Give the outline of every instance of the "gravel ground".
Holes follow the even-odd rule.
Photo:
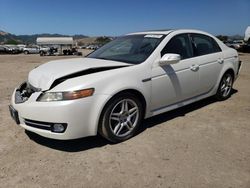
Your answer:
[[[172,188],[178,187],[182,188],[187,187],[249,188],[250,184],[250,84],[250,54],[241,54],[240,57],[244,63],[240,76],[234,86],[234,93],[228,101],[218,102],[211,98],[195,103],[180,109],[176,110],[145,120],[143,124],[143,128],[137,136],[125,142],[113,145],[98,136],[68,141],[59,141],[48,139],[26,132],[20,127],[15,125],[14,121],[9,117],[8,106],[13,89],[26,79],[29,71],[37,66],[50,60],[69,57],[41,57],[37,55],[0,55],[0,183],[0,187],[106,187],[148,187],[153,188],[157,187]]]

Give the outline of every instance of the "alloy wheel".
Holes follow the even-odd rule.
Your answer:
[[[230,93],[232,88],[233,83],[233,79],[231,75],[232,74],[226,74],[223,79],[221,84],[220,91],[223,97],[227,97]]]
[[[118,137],[122,137],[126,136],[132,132],[136,126],[138,122],[139,116],[139,108],[135,101],[134,101],[131,99],[123,99],[116,104],[111,111],[109,119],[109,124],[111,131],[112,129],[113,134],[117,136]]]

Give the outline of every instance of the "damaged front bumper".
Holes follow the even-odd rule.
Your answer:
[[[37,99],[42,93],[40,89],[30,87],[28,83],[23,83],[14,91],[11,99],[11,103],[9,107],[10,112],[11,116],[15,121],[19,125],[29,131],[34,132],[45,137],[64,140],[69,139],[73,139],[87,136],[96,135],[96,128],[91,127],[92,122],[91,118],[92,105],[95,100],[96,96],[81,99],[64,101],[48,102],[38,102]]]

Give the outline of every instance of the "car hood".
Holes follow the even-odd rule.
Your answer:
[[[49,62],[45,64],[41,65],[34,69],[29,73],[28,80],[29,84],[30,84],[34,87],[43,91],[48,90],[50,89],[53,83],[57,80],[61,78],[71,78],[79,76],[81,76],[92,73],[100,72],[106,70],[117,68],[130,65],[130,64],[114,61],[105,60],[89,58],[75,58],[73,59],[57,60]]]

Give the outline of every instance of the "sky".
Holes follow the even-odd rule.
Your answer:
[[[236,34],[243,35],[247,26],[250,26],[250,0],[157,0],[71,0],[0,0],[0,29],[17,35],[24,34],[51,33],[55,33],[71,35],[76,34],[84,34],[90,36],[100,36],[104,35],[111,36],[117,36],[132,32],[148,30],[173,28],[178,29],[184,28],[189,29],[198,29],[206,31],[216,35],[222,34],[225,35],[234,35]]]

